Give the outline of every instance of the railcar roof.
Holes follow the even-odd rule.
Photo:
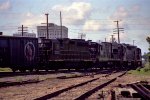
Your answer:
[[[37,39],[39,38],[29,37],[23,37],[11,36],[4,35],[0,35],[0,38],[24,38],[29,39],[27,38],[32,39]]]

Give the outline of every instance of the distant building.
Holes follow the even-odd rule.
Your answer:
[[[53,23],[49,23],[48,26],[48,39],[64,38],[68,38],[68,28],[64,26],[62,26],[62,35],[61,32],[61,26],[59,26]],[[47,26],[37,26],[37,33],[39,38],[44,38],[42,37],[46,38],[47,36]]]
[[[36,35],[35,33],[25,33],[24,32],[23,37],[34,37],[35,39]],[[20,37],[22,37],[22,34],[20,33],[14,33],[13,36]]]

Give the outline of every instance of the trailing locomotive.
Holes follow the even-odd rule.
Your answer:
[[[42,69],[47,70],[69,69],[81,69],[98,68],[102,69],[106,68],[113,69],[132,68],[136,68],[141,65],[141,49],[135,46],[127,44],[119,44],[115,42],[114,43],[106,42],[98,43],[90,41],[90,40],[86,41],[82,39],[70,39],[66,38],[62,39],[41,39],[25,37],[0,36],[0,67],[9,67],[14,71],[18,70],[23,71],[28,70],[32,71],[33,69],[38,70]]]

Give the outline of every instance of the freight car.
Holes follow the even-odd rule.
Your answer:
[[[38,42],[36,38],[18,37],[4,36],[0,36],[0,67],[10,67],[13,71],[20,70],[22,72],[26,71],[24,70],[28,70],[32,71],[35,66],[36,66],[37,62],[37,58],[38,52],[37,47],[38,49]]]
[[[111,43],[110,42],[106,42],[98,43],[90,41],[90,40],[86,41],[82,39],[70,39],[66,38],[62,39],[41,39],[25,37],[0,36],[0,67],[9,67],[14,71],[19,70],[22,72],[28,70],[32,71],[34,69],[38,71],[39,70],[48,70],[69,69],[84,69],[86,70],[90,68],[111,69],[134,68],[138,68],[136,67],[141,66],[141,49],[135,46],[127,44],[119,44],[115,42]]]

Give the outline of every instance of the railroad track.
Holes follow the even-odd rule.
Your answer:
[[[21,76],[30,75],[45,75],[50,74],[61,73],[65,73],[74,72],[72,71],[47,71],[49,72],[45,71],[40,71],[38,72],[0,72],[0,78],[7,77]]]
[[[71,70],[69,71],[65,70],[61,70],[59,71],[47,71],[49,72],[45,71],[33,72],[14,72],[16,73],[12,72],[0,72],[0,78],[9,77],[21,76],[32,75],[45,75],[50,74],[63,73],[71,73],[75,72],[84,73],[96,72],[97,74],[100,73],[104,73],[102,74],[106,73],[110,73],[113,71],[111,70],[106,70],[96,71],[98,72],[94,71],[87,71],[89,72],[85,71],[75,71]]]
[[[9,81],[4,82],[6,81],[3,82],[0,82],[0,88],[4,87],[13,86],[20,85],[29,84],[42,82],[49,79],[53,79],[51,78],[47,78],[42,80],[33,79],[18,81],[13,82]],[[63,76],[65,75],[60,76],[56,76],[55,78],[60,79],[64,79],[77,78],[88,76],[100,74],[100,72],[92,73],[88,72],[88,73],[80,75],[76,74],[68,75]],[[42,75],[46,74],[47,73],[42,73]],[[23,74],[25,73],[21,73],[17,75]]]
[[[146,87],[141,84],[137,83],[139,84],[133,83],[135,84],[130,84],[130,86],[140,94],[144,99],[145,100],[150,100],[150,90],[146,88]]]
[[[61,98],[66,99],[68,99],[83,100],[87,98],[98,90],[108,85],[113,82],[118,78],[116,77],[120,77],[126,73],[124,73],[122,74],[107,80],[105,78],[105,83],[104,81],[103,83],[101,78],[96,78],[86,81],[82,83],[81,83],[71,86],[68,87],[60,90],[58,90],[52,93],[39,97],[33,100],[45,100],[50,99],[54,100],[63,99]],[[107,78],[112,75],[111,74],[103,76],[104,77],[106,78],[107,76]],[[63,97],[67,97],[65,98]]]

